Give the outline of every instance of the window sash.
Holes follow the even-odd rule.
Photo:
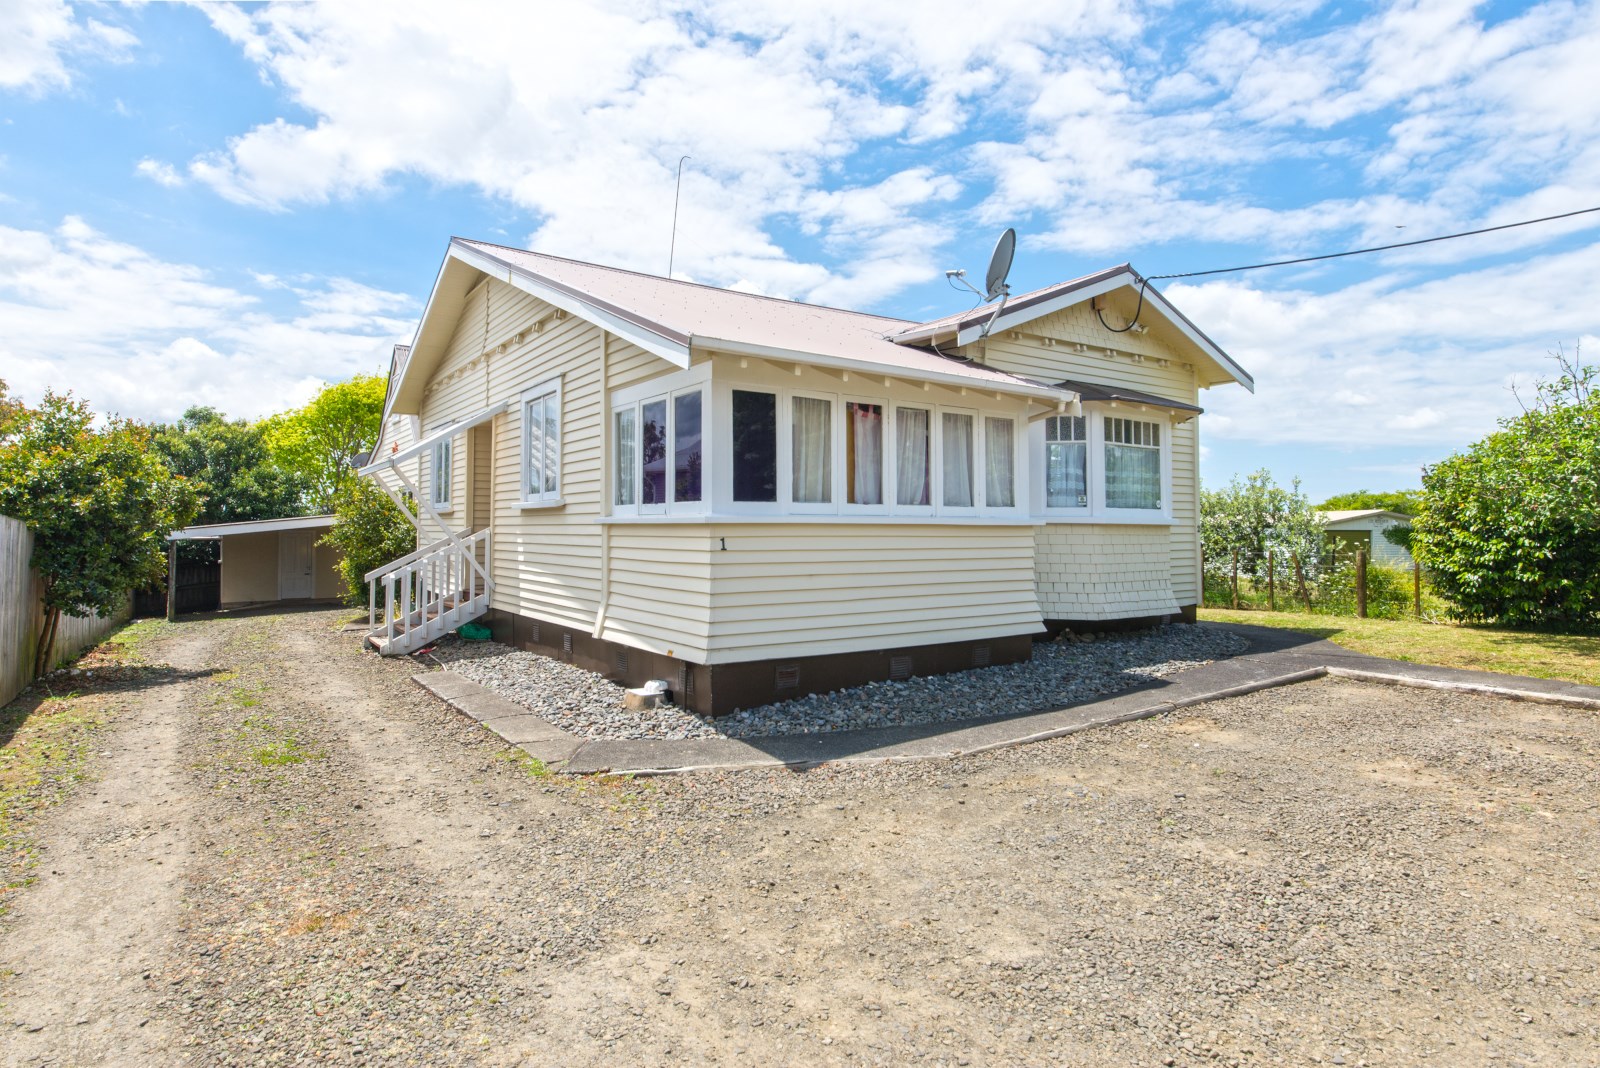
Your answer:
[[[1106,417],[1104,421],[1105,435],[1105,506],[1107,510],[1159,510],[1162,506],[1162,461],[1159,424],[1131,419]]]
[[[452,506],[453,488],[453,439],[446,439],[433,446],[431,460],[431,502],[437,508],[442,509]]]
[[[933,498],[932,482],[934,453],[932,443],[933,409],[895,406],[896,500],[897,508],[914,508],[931,510]]]
[[[834,502],[833,427],[833,403],[832,399],[795,394],[791,398],[791,479],[790,498],[792,506],[828,506]]]
[[[616,454],[614,475],[615,479],[614,505],[631,509],[638,504],[638,484],[639,444],[637,430],[638,411],[636,406],[615,410],[613,414]]]
[[[737,503],[778,503],[778,396],[773,392],[735,389],[731,391],[732,500]]]
[[[524,501],[554,500],[560,494],[561,394],[558,386],[523,394],[523,452],[522,497]]]
[[[1008,417],[985,416],[983,421],[984,429],[983,453],[984,457],[984,507],[990,509],[1010,509],[1016,507],[1016,422]]]

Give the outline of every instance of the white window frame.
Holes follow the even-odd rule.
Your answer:
[[[787,515],[786,466],[790,461],[789,443],[785,435],[791,432],[785,418],[784,407],[786,402],[783,390],[763,385],[735,382],[718,383],[714,422],[708,421],[713,430],[718,451],[728,456],[728,462],[720,468],[721,480],[714,486],[714,499],[717,503],[716,511],[729,511],[743,515]],[[774,502],[734,500],[733,411],[733,395],[735,391],[764,394],[772,397],[774,402],[775,439]]]
[[[1026,426],[1017,415],[979,409],[977,431],[983,465],[974,473],[985,514],[1011,516],[1025,514],[1027,491],[1025,473],[1027,469]],[[988,420],[1004,420],[1012,424],[1012,484],[1011,491],[1012,502],[1011,506],[993,505],[988,500]]]
[[[443,439],[434,445],[429,453],[429,499],[434,511],[444,515],[454,512],[454,483],[456,471],[454,464],[454,435]],[[429,434],[438,433],[454,425],[454,420],[437,425]],[[448,477],[443,479],[438,476],[442,466],[448,468]]]
[[[1085,459],[1085,499],[1083,505],[1049,505],[1049,447],[1047,422],[1049,418],[1070,417],[1071,413],[1055,412],[1037,422],[1037,431],[1030,431],[1030,437],[1038,436],[1037,458],[1034,493],[1040,505],[1039,512],[1049,515],[1085,516],[1092,514],[1097,465],[1094,460],[1094,446],[1092,442],[1092,426],[1095,416],[1085,407],[1081,417],[1084,422],[1084,435],[1082,442]]]
[[[563,384],[561,376],[543,381],[522,392],[518,411],[521,425],[520,503],[525,506],[549,506],[562,504],[562,464],[565,438],[563,418]],[[548,396],[554,396],[556,434],[555,469],[555,487],[551,490],[543,489],[544,478],[540,478],[541,488],[536,492],[530,491],[530,476],[532,472],[532,447],[531,422],[528,417],[528,408],[531,402]],[[541,476],[548,472],[540,471]]]
[[[837,400],[839,426],[835,434],[836,470],[836,497],[841,515],[885,515],[889,513],[890,501],[894,486],[890,479],[891,465],[889,452],[891,441],[888,421],[894,417],[887,397],[877,397],[840,394]],[[849,502],[850,477],[847,449],[847,406],[851,403],[876,406],[881,409],[884,422],[881,432],[882,454],[880,458],[880,504],[853,504]]]
[[[985,489],[978,476],[983,469],[982,443],[978,440],[981,434],[981,415],[977,409],[954,405],[938,405],[936,417],[934,455],[934,506],[936,515],[966,517],[977,516],[984,508],[983,500]],[[967,417],[972,424],[972,444],[969,473],[971,484],[972,506],[948,505],[945,500],[945,455],[948,445],[945,439],[945,418],[946,414]]]
[[[710,511],[719,472],[712,433],[721,426],[711,399],[709,363],[613,392],[605,432],[609,437],[613,458],[621,448],[616,435],[616,412],[623,410],[634,410],[636,447],[633,459],[634,471],[635,504],[625,505],[616,503],[616,488],[612,473],[615,469],[615,457],[606,478],[608,506],[612,514],[622,516],[664,516],[703,515]],[[699,393],[701,409],[701,492],[699,501],[675,501],[676,487],[675,472],[676,398],[689,393]],[[644,423],[642,411],[644,405],[659,401],[665,404],[666,501],[652,505],[644,505],[643,444]]]
[[[1096,406],[1093,430],[1091,436],[1099,463],[1100,476],[1095,483],[1098,489],[1097,513],[1112,519],[1146,519],[1170,517],[1171,496],[1170,471],[1171,420],[1158,413],[1108,406]],[[1155,450],[1159,455],[1160,485],[1160,498],[1156,508],[1112,508],[1107,504],[1106,478],[1106,449],[1110,443],[1105,435],[1105,425],[1108,418],[1155,424],[1158,429],[1159,442]]]
[[[779,502],[790,515],[824,515],[841,514],[840,492],[843,480],[842,404],[837,393],[807,389],[788,389],[781,392],[779,412]],[[797,397],[829,401],[830,407],[829,441],[831,460],[829,501],[825,502],[795,502],[793,493],[794,401]]]
[[[940,501],[940,468],[943,460],[937,444],[939,418],[938,405],[930,401],[926,403],[897,403],[893,405],[891,442],[890,483],[892,492],[886,496],[890,503],[893,515],[934,517]],[[900,442],[900,424],[898,413],[902,409],[921,411],[928,413],[929,485],[929,505],[900,504],[898,497]]]
[[[1117,402],[1084,402],[1081,407],[1085,418],[1088,503],[1087,507],[1052,507],[1048,505],[1045,417],[1034,419],[1028,433],[1031,462],[1032,514],[1053,521],[1069,521],[1160,525],[1172,523],[1172,447],[1177,423],[1167,411],[1132,408]],[[1160,432],[1161,506],[1155,509],[1111,508],[1107,505],[1105,479],[1105,420],[1109,417],[1157,424]]]

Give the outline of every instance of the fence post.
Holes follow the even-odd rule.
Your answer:
[[[1311,602],[1304,578],[1302,562],[1296,552],[1292,557],[1298,591],[1303,602],[1307,612],[1311,612]]]
[[[1365,549],[1358,549],[1356,556],[1356,584],[1357,614],[1358,618],[1367,618],[1367,554]]]
[[[1276,611],[1275,594],[1275,556],[1269,553],[1268,558],[1269,600],[1269,610]]]
[[[1236,548],[1232,553],[1232,578],[1231,582],[1232,592],[1232,608],[1237,611],[1239,607],[1238,576],[1238,552]]]
[[[1422,615],[1420,562],[1413,560],[1413,589],[1414,611],[1416,618],[1420,619]]]
[[[178,613],[177,606],[177,573],[178,569],[177,558],[177,541],[169,541],[167,600],[166,617],[168,621],[175,621]]]

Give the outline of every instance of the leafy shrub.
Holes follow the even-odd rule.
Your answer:
[[[393,560],[410,553],[417,548],[415,528],[387,494],[366,478],[351,478],[341,489],[335,503],[336,523],[322,541],[339,549],[342,555],[339,569],[346,588],[346,599],[351,605],[360,606],[368,603],[368,590],[364,578],[365,574]]]
[[[1518,417],[1501,420],[1501,429],[1422,473],[1428,506],[1413,524],[1413,551],[1464,619],[1578,629],[1600,624],[1600,388],[1600,369],[1557,354],[1563,373],[1556,380],[1540,382],[1534,406]]]

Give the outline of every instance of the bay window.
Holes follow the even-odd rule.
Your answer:
[[[849,400],[846,404],[845,445],[847,503],[852,505],[874,506],[883,504],[884,437],[883,405]]]
[[[704,391],[699,387],[670,391],[612,407],[611,430],[614,455],[612,471],[612,499],[614,511],[625,514],[697,513],[704,508]]]
[[[1163,417],[1121,415],[1128,409],[1098,404],[1084,404],[1089,414],[1049,416],[1031,431],[1035,465],[1041,470],[1033,476],[1035,509],[1047,515],[1091,521],[1128,522],[1161,522],[1168,519],[1167,494],[1171,424]]]

